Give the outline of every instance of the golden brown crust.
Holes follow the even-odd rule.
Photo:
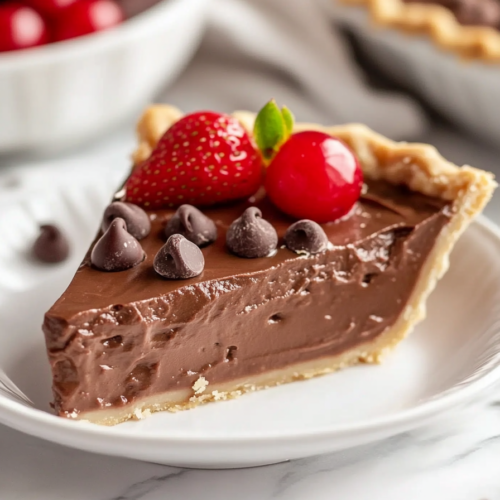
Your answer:
[[[133,162],[136,165],[148,158],[153,148],[164,133],[169,127],[183,116],[183,113],[176,107],[168,105],[149,106],[143,113],[138,122],[136,129],[139,145],[132,155]]]
[[[438,4],[426,3],[406,3],[402,0],[339,0],[342,4],[352,6],[362,6],[368,9],[375,23],[382,26],[395,28],[411,34],[427,34],[438,46],[454,52],[467,59],[478,59],[495,63],[500,62],[500,32],[494,28],[482,26],[467,26],[460,24],[450,10]]]

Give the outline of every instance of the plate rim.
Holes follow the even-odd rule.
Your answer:
[[[121,430],[120,425],[109,427],[95,424],[85,421],[65,419],[41,410],[29,407],[0,395],[0,423],[30,435],[56,442],[68,442],[63,438],[69,430],[77,437],[119,439],[129,443],[158,443],[215,445],[220,444],[256,444],[267,443],[271,440],[275,442],[300,442],[318,438],[329,439],[380,432],[391,426],[397,434],[398,429],[412,427],[412,422],[421,420],[423,424],[434,416],[468,401],[475,395],[500,380],[500,351],[493,356],[485,373],[464,384],[467,379],[453,386],[434,397],[412,407],[377,417],[361,419],[355,422],[324,426],[299,432],[273,430],[268,433],[264,432],[226,436],[222,435],[217,436],[180,434],[169,434],[168,429],[146,434],[133,434],[129,428]],[[481,214],[472,222],[495,240],[500,248],[500,227]],[[62,437],[58,441],[54,436],[54,431]]]

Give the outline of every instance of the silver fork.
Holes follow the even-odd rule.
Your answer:
[[[0,367],[0,395],[5,396],[10,399],[30,407],[34,407],[35,405],[12,381]]]

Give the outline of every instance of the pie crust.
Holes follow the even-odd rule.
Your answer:
[[[480,26],[466,26],[459,23],[452,12],[444,6],[430,3],[406,3],[401,0],[339,0],[341,4],[352,6],[362,6],[368,9],[372,18],[377,25],[395,28],[411,34],[427,34],[438,46],[454,52],[467,59],[475,59],[492,62],[500,62],[500,31],[490,27]]]
[[[132,418],[140,419],[152,412],[164,410],[173,411],[188,409],[206,402],[231,399],[245,393],[297,380],[306,379],[325,374],[360,362],[378,363],[388,351],[401,341],[426,314],[425,301],[449,266],[448,256],[457,239],[475,216],[479,214],[492,195],[496,185],[492,174],[467,166],[459,167],[443,159],[433,146],[420,144],[396,143],[381,136],[362,125],[357,124],[329,127],[312,124],[298,123],[295,131],[314,129],[327,132],[340,138],[349,145],[358,157],[366,177],[406,186],[414,191],[450,202],[450,221],[441,231],[430,254],[421,271],[419,279],[404,311],[393,326],[389,328],[373,342],[359,346],[337,356],[311,361],[220,385],[212,385],[201,376],[190,390],[172,391],[136,401],[132,407],[93,411],[80,414],[78,418],[108,425],[113,425]],[[156,143],[169,126],[183,115],[178,109],[167,105],[156,105],[147,109],[138,123],[139,145],[133,156],[135,166],[147,159]],[[233,113],[251,132],[255,115],[249,112],[242,111]]]

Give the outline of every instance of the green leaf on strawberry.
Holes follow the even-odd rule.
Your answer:
[[[293,131],[294,123],[294,117],[291,111],[285,106],[283,106],[281,110],[281,112],[283,119],[287,135],[286,140],[289,138]]]
[[[280,110],[275,100],[271,99],[258,113],[255,120],[253,133],[255,141],[264,158],[267,163],[271,161],[280,148],[289,138],[293,130],[294,119],[293,115],[288,108],[284,107]]]

